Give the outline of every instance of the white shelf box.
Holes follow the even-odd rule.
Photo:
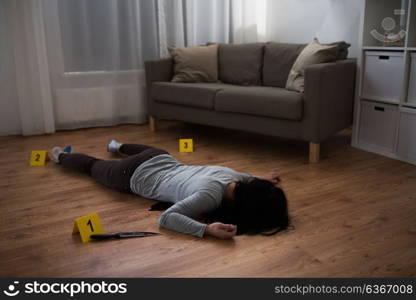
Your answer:
[[[401,108],[400,113],[400,129],[398,143],[398,154],[408,160],[415,161],[416,163],[416,109],[408,108]]]
[[[361,101],[361,109],[359,133],[359,143],[375,151],[386,151],[391,153],[395,153],[395,144],[399,113],[397,105],[384,104],[367,101]]]
[[[416,104],[416,53],[411,53],[411,64],[410,68],[409,85],[407,100],[408,103]]]
[[[365,63],[363,76],[362,97],[366,99],[390,102],[399,102],[403,85],[404,69],[404,52],[384,51],[365,51]]]

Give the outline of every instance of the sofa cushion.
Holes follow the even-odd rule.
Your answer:
[[[276,87],[285,88],[288,76],[291,69],[294,63],[301,52],[305,48],[306,44],[292,44],[284,43],[268,42],[265,46],[264,53],[263,76],[263,86],[272,86]]]
[[[218,82],[218,44],[213,44],[208,46],[185,47],[177,48],[169,47],[168,49],[174,61],[174,75],[171,81],[174,82],[186,82],[190,83],[199,82]]]
[[[286,84],[286,89],[299,92],[304,92],[304,73],[306,68],[311,65],[316,64],[331,62],[337,59],[339,55],[341,48],[345,48],[340,42],[329,44],[321,44],[316,38],[304,48],[297,58],[289,74]]]
[[[216,94],[221,88],[225,86],[224,84],[214,83],[184,83],[162,82],[154,82],[151,87],[151,96],[155,101],[199,108],[213,109],[214,105],[214,99]]]
[[[263,53],[264,43],[247,43],[245,44],[220,44],[218,49],[219,69],[219,80],[225,83],[240,85],[261,85],[261,73],[263,57]]]
[[[254,115],[293,120],[301,120],[303,108],[303,94],[285,90],[281,88],[269,87],[251,87],[229,86],[218,91],[215,100],[215,110],[219,111],[240,113]]]

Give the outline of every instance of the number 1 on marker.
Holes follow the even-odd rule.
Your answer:
[[[85,243],[90,241],[90,235],[93,234],[100,234],[104,233],[104,230],[99,218],[98,214],[94,213],[89,215],[77,218],[74,223],[73,232],[74,233],[79,233],[81,236],[82,241]]]
[[[88,226],[90,226],[91,232],[95,232],[94,231],[93,225],[90,218],[89,221],[87,223]]]

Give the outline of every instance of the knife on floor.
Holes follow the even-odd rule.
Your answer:
[[[100,234],[96,234],[90,235],[91,239],[98,240],[118,239],[125,238],[144,237],[154,236],[161,235],[160,233],[148,232],[118,232],[120,233]]]

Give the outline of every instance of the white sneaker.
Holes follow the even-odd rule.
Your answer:
[[[119,152],[119,148],[120,148],[122,144],[120,143],[115,140],[111,140],[108,144],[107,147],[107,151],[113,153],[117,153]]]
[[[57,146],[53,148],[52,147],[51,153],[52,151],[52,158],[56,164],[58,164],[60,163],[59,158],[60,154],[65,153],[69,154],[70,153],[72,152],[72,146],[69,145],[64,148],[59,147]]]

